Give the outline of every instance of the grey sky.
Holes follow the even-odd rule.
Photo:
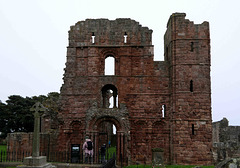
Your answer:
[[[62,84],[63,70],[65,68],[66,52],[66,48],[68,45],[68,31],[72,25],[79,21],[89,18],[107,18],[113,20],[117,18],[130,18],[138,21],[141,25],[146,26],[153,30],[153,44],[155,48],[155,60],[163,60],[163,37],[166,29],[166,25],[170,15],[175,12],[183,12],[187,14],[186,18],[197,24],[207,20],[210,24],[211,46],[211,52],[212,64],[211,68],[212,84],[212,103],[213,121],[217,121],[226,116],[229,120],[231,125],[240,125],[240,80],[239,76],[240,70],[240,49],[239,45],[240,33],[240,16],[239,12],[240,1],[236,0],[167,0],[123,0],[119,1],[113,0],[11,0],[0,0],[0,100],[4,102],[8,96],[12,95],[31,96],[43,94],[45,95],[50,92],[59,91]]]

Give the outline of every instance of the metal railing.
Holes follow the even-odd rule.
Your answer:
[[[17,152],[0,151],[0,162],[22,162],[26,156],[27,157],[32,156],[32,153],[30,152],[25,151]],[[51,152],[47,154],[45,153],[40,152],[40,156],[46,156],[48,162],[56,162],[67,163],[71,163],[71,153],[65,152]],[[76,163],[83,163],[83,155],[80,154]]]
[[[115,168],[116,166],[116,158],[115,153],[114,153],[112,158],[107,162],[100,167],[102,168]]]
[[[47,161],[50,162],[69,163],[78,163],[80,164],[85,162],[85,157],[83,153],[81,152],[79,156],[76,158],[75,156],[74,160],[70,152],[50,152],[48,153],[40,152],[40,156],[45,156],[47,157]],[[0,151],[0,162],[23,162],[24,158],[27,157],[32,156],[32,153],[27,151],[12,152],[6,151]],[[113,155],[106,154],[106,161],[111,162],[113,162],[113,157],[115,163],[116,157],[114,152]],[[98,165],[101,161],[100,152],[99,154],[99,158],[92,158],[92,163],[98,163]]]

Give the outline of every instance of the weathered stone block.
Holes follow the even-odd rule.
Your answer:
[[[46,164],[47,163],[46,160],[46,156],[39,156],[37,157],[28,157],[24,158],[23,164],[25,165],[32,166],[41,166]]]

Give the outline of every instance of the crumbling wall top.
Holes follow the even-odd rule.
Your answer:
[[[194,24],[194,22],[189,20],[190,19],[185,19],[186,15],[185,13],[173,13],[170,17],[167,24],[167,30],[165,34],[165,36],[171,36],[171,38],[172,40],[177,39],[187,39],[191,38],[198,39],[210,39],[209,28],[209,23],[206,21],[205,21],[201,24]]]
[[[115,20],[101,19],[86,19],[85,21],[81,21],[77,22],[73,27],[72,25],[69,34],[69,47],[76,47],[89,46],[96,45],[94,46],[102,45],[100,46],[113,45],[152,45],[152,30],[146,27],[143,27],[137,22],[128,18],[124,19],[120,18]]]

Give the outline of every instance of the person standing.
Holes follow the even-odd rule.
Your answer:
[[[93,143],[89,137],[87,135],[85,138],[85,141],[83,145],[83,149],[85,154],[85,163],[89,163],[89,165],[92,161],[93,155]]]
[[[106,146],[104,143],[101,147],[100,154],[101,152],[101,163],[105,163],[106,161],[105,160],[106,150]]]

